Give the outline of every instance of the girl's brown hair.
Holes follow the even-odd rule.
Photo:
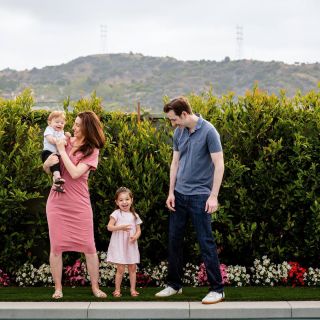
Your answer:
[[[115,201],[117,201],[120,194],[123,193],[128,193],[130,198],[133,199],[133,195],[132,191],[128,188],[124,187],[119,187],[121,188],[118,188],[115,194]],[[133,203],[132,204],[130,208],[130,212],[132,212],[132,213],[137,220],[137,214],[134,208]],[[115,209],[119,209],[117,203]]]
[[[81,131],[84,137],[84,141],[83,145],[79,147],[78,151],[80,151],[83,153],[84,157],[88,156],[92,154],[95,148],[101,149],[104,145],[105,141],[105,136],[102,127],[102,125],[98,117],[94,112],[90,111],[86,111],[78,114],[78,116],[81,120]]]

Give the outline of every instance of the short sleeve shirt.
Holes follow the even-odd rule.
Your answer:
[[[56,131],[51,127],[49,126],[45,129],[44,134],[44,139],[43,143],[44,145],[43,150],[48,150],[54,153],[58,153],[56,146],[56,145],[50,143],[46,138],[47,135],[51,135],[56,138],[58,139],[62,139],[65,138],[64,132],[62,131]]]
[[[190,133],[188,128],[176,128],[173,139],[173,145],[174,151],[179,151],[179,163],[175,186],[175,190],[184,195],[191,195],[210,194],[212,188],[214,171],[214,165],[210,154],[222,151],[222,147],[219,134],[213,125],[200,116],[194,131]]]

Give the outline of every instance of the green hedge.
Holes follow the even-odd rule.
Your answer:
[[[320,125],[320,93],[312,91],[303,96],[299,94],[289,99],[282,91],[278,96],[270,95],[255,88],[242,97],[236,97],[231,93],[218,98],[209,91],[200,96],[190,95],[190,100],[194,109],[215,125],[221,135],[225,157],[226,171],[219,199],[221,206],[217,214],[213,215],[213,228],[219,249],[221,261],[230,264],[249,265],[254,258],[268,255],[273,261],[294,260],[307,265],[319,265],[320,239],[320,189],[319,185]],[[90,178],[90,186],[95,223],[95,235],[98,250],[106,251],[110,235],[106,228],[109,216],[114,207],[114,192],[120,186],[127,186],[133,190],[136,208],[143,220],[142,235],[139,244],[142,262],[158,263],[166,258],[168,213],[165,207],[169,178],[169,169],[172,153],[171,143],[173,130],[165,119],[154,120],[146,115],[139,124],[135,114],[104,113],[101,100],[93,94],[90,98],[75,102],[65,101],[64,106],[67,116],[66,130],[70,131],[77,112],[84,110],[93,110],[101,116],[107,138],[98,169]],[[45,213],[45,203],[50,187],[50,179],[43,171],[40,157],[43,131],[49,111],[32,111],[33,101],[30,91],[26,91],[14,100],[0,100],[0,244],[0,267],[10,271],[27,260],[40,264],[48,259],[49,242]],[[185,261],[199,262],[199,249],[190,225],[187,232]]]

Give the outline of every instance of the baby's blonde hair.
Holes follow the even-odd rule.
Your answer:
[[[53,111],[49,114],[48,119],[48,123],[50,123],[51,122],[53,118],[57,118],[60,117],[64,119],[65,120],[66,118],[65,113],[64,111],[60,111],[57,110]]]

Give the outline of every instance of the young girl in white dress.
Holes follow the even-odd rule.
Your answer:
[[[125,266],[127,265],[129,274],[130,284],[130,290],[131,296],[135,297],[140,294],[136,291],[136,264],[140,262],[140,257],[137,240],[141,234],[141,230],[140,225],[142,222],[139,216],[135,211],[133,204],[133,194],[127,187],[120,187],[116,192],[115,196],[116,210],[110,215],[110,219],[107,227],[112,233],[107,253],[107,261],[110,262],[115,263],[117,270],[115,278],[115,289],[113,293],[113,297],[121,297],[121,284],[125,270]]]

